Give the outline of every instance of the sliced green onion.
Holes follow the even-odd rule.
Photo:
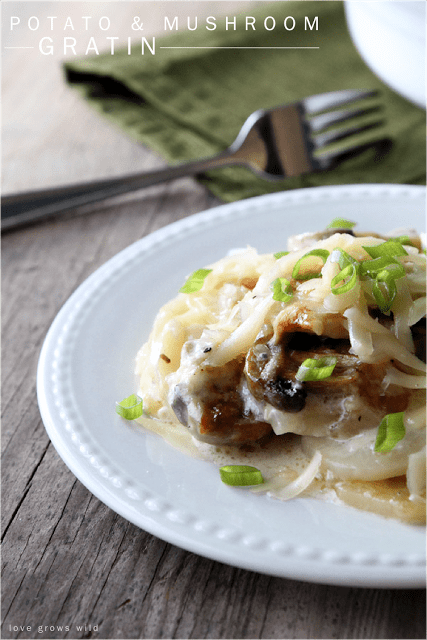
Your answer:
[[[386,268],[378,272],[375,279],[372,284],[372,291],[379,308],[383,313],[387,313],[391,308],[397,292],[397,287],[395,281],[407,275],[402,265],[397,263],[388,265]]]
[[[383,270],[391,265],[397,265],[401,266],[394,258],[387,256],[380,256],[382,257],[375,258],[371,260],[365,260],[360,263],[359,269],[361,277],[375,278],[377,274]]]
[[[375,258],[387,256],[390,257],[394,257],[408,255],[402,244],[398,240],[392,239],[394,240],[389,240],[381,244],[373,246],[364,246],[365,251],[369,254],[371,258]]]
[[[395,237],[390,239],[404,245],[414,246],[414,245],[411,239],[406,235]]]
[[[374,449],[377,452],[387,452],[392,450],[399,441],[403,439],[405,435],[404,413],[402,412],[385,415],[378,428],[377,436]]]
[[[391,263],[377,273],[377,280],[381,276],[383,279],[385,275],[391,279],[396,280],[406,276],[406,272],[404,266],[399,263]]]
[[[179,291],[185,293],[193,293],[199,291],[202,287],[205,279],[209,273],[211,273],[212,269],[198,269],[191,274],[186,281]]]
[[[397,289],[394,280],[381,280],[377,278],[372,285],[372,291],[376,302],[378,306],[382,313],[388,313],[390,310],[396,295]]]
[[[344,250],[338,247],[336,247],[332,252],[330,259],[330,261],[334,263],[338,263],[341,268],[342,269],[350,264],[358,264],[358,261],[349,254]]]
[[[334,295],[340,295],[345,293],[349,291],[355,287],[357,283],[358,279],[358,265],[356,264],[350,263],[339,272],[331,281],[331,290]]]
[[[317,261],[312,258],[319,258],[325,263],[329,255],[329,251],[322,249],[315,249],[310,251],[300,258],[295,265],[292,274],[292,278],[302,281],[321,277],[321,273],[317,270],[316,265]],[[306,272],[304,273],[300,273],[300,269]],[[304,267],[303,266],[304,261],[306,263]]]
[[[356,223],[342,218],[336,218],[326,227],[329,228],[340,228],[347,229],[345,228],[352,229],[355,225],[356,227]]]
[[[261,472],[256,467],[245,465],[227,465],[220,468],[220,476],[223,483],[232,486],[243,486],[258,485],[264,482]]]
[[[273,254],[276,259],[278,259],[284,256],[289,254],[289,251],[281,251]]]
[[[293,295],[293,291],[290,282],[285,278],[277,278],[270,285],[273,292],[273,299],[277,301],[283,302],[287,302],[291,299]]]
[[[296,374],[296,379],[302,382],[305,381],[319,381],[327,378],[331,376],[337,362],[337,357],[321,357],[323,358],[310,359],[306,359],[299,368]]]
[[[389,267],[379,272],[376,276],[375,280],[372,285],[373,289],[372,290],[376,301],[380,309],[383,313],[387,313],[391,308],[397,292],[397,288],[395,281],[405,275],[405,271],[401,265],[396,265],[396,269],[391,268],[395,265],[391,265]]]
[[[134,393],[120,402],[116,402],[116,412],[122,417],[128,420],[133,420],[141,416],[143,412],[143,400]]]

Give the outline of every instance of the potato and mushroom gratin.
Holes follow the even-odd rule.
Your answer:
[[[228,256],[193,273],[177,295],[158,312],[150,337],[137,354],[137,371],[146,415],[177,428],[185,427],[195,440],[225,450],[251,451],[258,447],[273,450],[287,439],[298,444],[311,470],[295,495],[326,484],[342,502],[414,523],[425,521],[425,412],[426,256],[416,232],[399,230],[384,236],[356,233],[349,222],[341,219],[321,233],[306,233],[289,239],[287,251],[261,255],[253,248],[233,251]],[[274,485],[274,478],[267,478],[265,490]]]

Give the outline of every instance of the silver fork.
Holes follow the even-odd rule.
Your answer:
[[[387,139],[358,143],[352,137],[366,130],[378,127],[384,121],[378,120],[363,123],[357,119],[380,109],[373,101],[378,92],[361,90],[345,90],[311,96],[299,101],[268,110],[257,110],[248,117],[233,144],[217,156],[142,174],[135,174],[122,177],[10,195],[2,196],[2,231],[19,226],[91,203],[181,177],[201,174],[207,171],[231,165],[244,165],[266,180],[280,180],[308,173],[329,170],[346,159],[355,156],[371,146],[383,143]],[[338,141],[342,144],[337,148]]]

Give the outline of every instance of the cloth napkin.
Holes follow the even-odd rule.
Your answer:
[[[217,29],[176,32],[156,40],[156,55],[141,55],[141,44],[136,45],[129,56],[127,49],[77,59],[65,64],[66,79],[90,104],[127,134],[156,152],[171,164],[214,155],[232,144],[246,118],[256,109],[272,107],[318,93],[351,88],[380,89],[386,122],[381,133],[394,141],[391,151],[380,160],[370,150],[330,171],[297,177],[278,182],[266,182],[244,167],[233,167],[213,171],[200,178],[214,194],[224,201],[231,201],[282,190],[314,186],[359,183],[393,183],[426,184],[426,142],[425,111],[413,105],[383,84],[369,69],[354,46],[347,30],[343,3],[308,1],[302,2],[279,2],[258,6],[257,11],[245,9],[243,15],[252,15],[262,24],[265,16],[272,16],[281,27],[271,31],[259,27],[254,31],[241,28],[225,30],[225,22],[217,19]],[[306,15],[311,22],[318,15],[319,30],[283,29],[285,16],[293,16],[298,24],[302,24]],[[320,49],[259,49],[234,47],[300,47],[304,45]],[[160,46],[201,47],[205,48],[160,49]]]

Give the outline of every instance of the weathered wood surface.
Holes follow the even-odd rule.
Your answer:
[[[170,222],[217,204],[194,180],[183,180],[85,209],[61,219],[5,234],[2,241],[2,530],[2,638],[421,638],[425,636],[425,591],[385,590],[330,587],[265,576],[230,567],[179,549],[131,525],[92,496],[64,465],[47,437],[38,411],[35,388],[36,366],[43,339],[58,310],[78,285],[113,255],[141,237]],[[161,165],[160,160],[111,129],[64,86],[58,68],[58,58],[46,60],[24,51],[4,51],[3,76],[3,192],[112,174]],[[78,3],[28,3],[19,8],[19,15],[57,15],[63,17],[79,11]],[[135,13],[131,3],[124,2],[116,12],[121,25]],[[3,17],[18,11],[19,1],[3,5]],[[223,10],[235,3],[223,2]]]

